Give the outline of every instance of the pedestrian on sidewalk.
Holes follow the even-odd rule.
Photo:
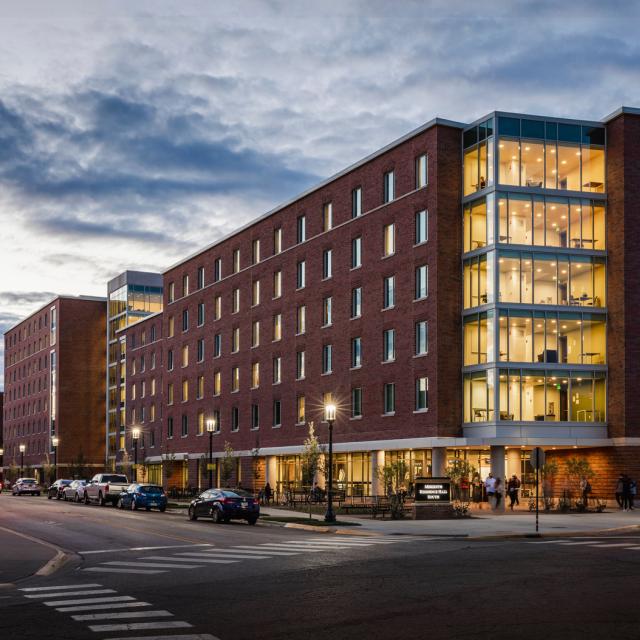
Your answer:
[[[491,508],[494,510],[495,506],[496,480],[490,472],[484,483],[487,500]]]
[[[582,502],[585,510],[587,509],[588,505],[588,501],[589,495],[592,491],[591,484],[587,478],[583,478],[581,481]]]
[[[500,506],[503,494],[503,486],[502,482],[500,478],[495,478],[495,509],[497,510]]]
[[[630,496],[629,500],[630,504],[629,507],[632,511],[634,508],[634,502],[637,492],[637,484],[636,480],[630,479]]]
[[[622,487],[622,507],[625,512],[629,510],[631,502],[631,481],[629,477],[625,474],[623,478]]]
[[[618,505],[622,510],[623,507],[623,503],[622,499],[623,491],[624,479],[625,475],[621,473],[616,483],[615,494],[616,501]]]
[[[265,501],[267,505],[269,504],[272,498],[272,490],[270,485],[269,482],[267,482],[264,489],[264,495]]]
[[[507,487],[508,493],[510,500],[510,509],[513,511],[515,505],[519,505],[519,490],[521,483],[516,474],[513,474],[508,482]]]

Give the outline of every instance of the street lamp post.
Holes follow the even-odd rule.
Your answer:
[[[212,418],[207,420],[206,425],[207,431],[209,434],[209,470],[209,489],[211,489],[213,485],[213,434],[215,430],[216,426],[216,419]]]
[[[134,482],[138,481],[137,480],[137,469],[138,447],[138,440],[140,436],[140,429],[135,427],[132,431],[132,438],[134,446]]]
[[[54,453],[54,481],[57,480],[57,450],[59,442],[59,438],[56,436],[52,436],[51,441]]]
[[[336,406],[333,404],[327,404],[325,407],[325,420],[327,421],[329,429],[329,466],[328,479],[327,508],[324,520],[328,523],[335,523],[336,519],[333,509],[333,453],[333,423],[336,417]]]
[[[21,455],[20,472],[20,476],[21,478],[23,474],[24,458],[24,454],[26,449],[26,445],[22,444],[19,445],[19,450]]]
[[[0,470],[2,473],[2,480],[3,480],[2,484],[4,484],[4,467],[3,460],[4,450],[1,446],[0,449]],[[2,490],[0,486],[0,494]]]

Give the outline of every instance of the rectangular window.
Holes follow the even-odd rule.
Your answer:
[[[362,308],[362,287],[356,287],[352,289],[351,302],[351,318],[357,318],[361,316]]]
[[[175,321],[173,316],[172,316],[168,318],[168,337],[173,337],[175,332]]]
[[[428,182],[428,156],[424,154],[416,158],[416,190],[427,186]]]
[[[428,377],[420,377],[416,379],[415,392],[415,411],[423,411],[428,409]]]
[[[198,316],[197,320],[198,326],[202,326],[204,324],[205,318],[205,307],[204,303],[199,303],[198,305],[197,312],[197,316]]]
[[[415,355],[422,355],[427,354],[428,350],[428,323],[426,320],[415,322]]]
[[[351,339],[351,367],[353,368],[362,366],[362,346],[361,337],[356,337]]]
[[[189,329],[189,313],[188,309],[184,309],[182,313],[182,331],[185,332]]]
[[[362,263],[362,237],[357,237],[352,239],[352,246],[351,267],[352,269],[360,267]]]
[[[197,415],[197,435],[203,435],[205,426],[204,413],[203,411],[199,411]]]
[[[273,298],[276,299],[282,296],[282,272],[283,271],[279,270],[273,273]]]
[[[277,427],[281,426],[281,400],[274,400],[273,405],[273,427]]]
[[[169,349],[167,353],[167,368],[169,371],[173,370],[174,366],[174,353],[172,349]]]
[[[296,370],[296,379],[301,379],[305,378],[305,351],[297,351]]]
[[[174,387],[173,383],[168,383],[167,388],[167,404],[171,406],[174,402]]]
[[[240,376],[239,367],[233,367],[232,370],[232,392],[238,392],[240,387]]]
[[[301,243],[306,241],[306,217],[303,215],[297,217],[297,243]]]
[[[231,431],[238,431],[239,429],[239,408],[237,407],[232,407],[231,412]]]
[[[199,339],[197,342],[197,361],[199,362],[203,362],[204,358],[204,339]]]
[[[174,427],[173,422],[173,417],[168,417],[167,422],[167,437],[169,438],[173,438]]]
[[[428,269],[427,265],[423,265],[416,268],[415,273],[415,299],[418,300],[426,298],[428,294]]]
[[[390,172],[385,173],[383,178],[384,190],[383,196],[384,196],[383,202],[386,203],[391,202],[395,197],[395,177],[393,171],[388,171]]]
[[[252,241],[252,264],[256,264],[260,262],[260,239],[256,239]]]
[[[214,388],[213,395],[215,396],[219,396],[221,392],[221,375],[220,371],[216,371],[215,373],[214,371]]]
[[[323,345],[322,370],[322,374],[328,374],[332,373],[332,344]]]
[[[204,396],[204,376],[200,375],[197,379],[197,389],[196,398],[201,400]]]
[[[187,402],[189,399],[189,385],[188,380],[183,380],[182,385],[182,402]]]
[[[297,398],[297,402],[296,423],[299,424],[305,424],[305,396],[300,394]]]
[[[273,357],[273,384],[277,384],[281,383],[281,357]]]
[[[273,236],[274,252],[273,250],[274,256],[282,252],[282,228],[279,227],[274,230]]]
[[[332,249],[327,249],[323,251],[323,279],[332,278]]]
[[[222,299],[220,295],[214,297],[214,320],[218,320],[221,318],[222,306]]]
[[[252,363],[251,385],[254,389],[259,387],[260,383],[260,366],[259,362]]]
[[[213,357],[216,358],[221,356],[221,342],[222,344],[221,334],[215,334],[214,337],[214,352]]]
[[[323,315],[322,322],[323,326],[328,326],[332,324],[332,297],[327,297],[323,299]]]
[[[205,269],[204,267],[200,267],[198,268],[197,277],[197,285],[198,289],[202,289],[205,285]]]
[[[181,365],[183,368],[188,366],[189,362],[189,346],[187,345],[183,345],[182,348],[181,352],[182,356],[182,363]]]
[[[395,254],[395,224],[391,223],[392,224],[385,225],[383,231],[383,256],[386,257]]]
[[[155,396],[156,392],[156,380],[157,379],[153,378],[151,380],[151,385],[150,394],[151,396]]]
[[[256,306],[260,304],[260,280],[254,280],[252,284],[252,298],[251,302],[252,306]]]
[[[383,331],[383,361],[387,362],[395,360],[395,329],[389,329]]]
[[[172,304],[175,300],[175,284],[176,283],[172,282],[168,284],[168,302]],[[53,323],[53,315],[52,317],[52,325]]]
[[[420,244],[426,242],[428,239],[428,212],[425,210],[416,212],[415,217],[415,244]]]
[[[232,340],[231,349],[232,353],[237,353],[240,348],[240,328],[235,326],[232,330]]]
[[[273,341],[278,341],[282,339],[282,317],[280,313],[273,315]]]
[[[218,433],[221,431],[221,415],[219,410],[215,409],[214,411],[213,409],[212,415],[215,427],[215,432]]]
[[[358,418],[362,416],[362,388],[356,387],[351,390],[351,418]]]
[[[240,253],[240,249],[235,249],[233,252],[233,257],[232,261],[233,267],[233,273],[238,273],[240,270],[240,259],[241,255]]]
[[[386,309],[391,308],[395,306],[395,276],[389,276],[384,278],[383,285],[383,308]]]
[[[253,321],[252,326],[252,347],[257,347],[260,343],[260,321]]]
[[[299,335],[304,334],[306,330],[306,305],[302,305],[297,308],[296,325],[296,334]]]
[[[395,383],[385,383],[383,391],[383,414],[391,414],[395,413]]]
[[[182,279],[182,283],[183,293],[182,292],[183,297],[187,296],[189,293],[189,277],[188,275],[184,275]]]
[[[303,289],[306,285],[306,263],[304,260],[297,263],[297,281],[296,283],[297,289]]]
[[[251,404],[251,429],[255,430],[259,428],[259,405],[255,404]]]
[[[352,218],[358,217],[362,215],[362,190],[360,186],[352,190]]]
[[[220,258],[216,258],[214,262],[214,269],[213,278],[214,282],[217,282],[221,280],[222,276],[222,259]]]
[[[232,294],[232,313],[238,313],[240,309],[240,289],[238,288],[234,288]]]
[[[323,205],[323,231],[328,231],[332,229],[333,225],[333,218],[332,203],[330,202]]]
[[[150,422],[154,422],[156,418],[155,404],[151,404],[153,405],[150,405]],[[155,432],[152,430],[150,433],[150,445],[151,447],[155,446]]]

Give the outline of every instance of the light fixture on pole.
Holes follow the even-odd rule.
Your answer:
[[[325,404],[325,419],[328,424],[329,430],[329,460],[328,481],[327,504],[327,508],[324,520],[328,523],[335,523],[336,519],[333,509],[333,441],[333,423],[336,418],[336,406],[333,404]]]
[[[57,450],[59,442],[59,438],[57,436],[53,436],[51,439],[51,443],[53,448],[54,454],[54,481],[57,480]]]
[[[3,464],[3,460],[4,450],[1,446],[0,449],[0,471],[4,471]],[[0,487],[0,493],[2,489]]]
[[[26,445],[22,444],[19,445],[19,450],[21,455],[20,472],[20,476],[21,478],[23,474],[24,458],[24,454],[26,449]]]
[[[138,440],[140,436],[140,428],[132,428],[131,434],[134,446],[134,481],[137,481],[137,468],[138,446]]]
[[[209,479],[209,489],[211,489],[213,485],[213,434],[215,431],[217,426],[215,417],[206,421],[206,428],[209,435],[209,461],[208,465]]]

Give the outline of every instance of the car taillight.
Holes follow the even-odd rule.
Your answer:
[[[105,485],[104,490],[107,494],[109,491],[109,485],[107,485],[109,484]]]

